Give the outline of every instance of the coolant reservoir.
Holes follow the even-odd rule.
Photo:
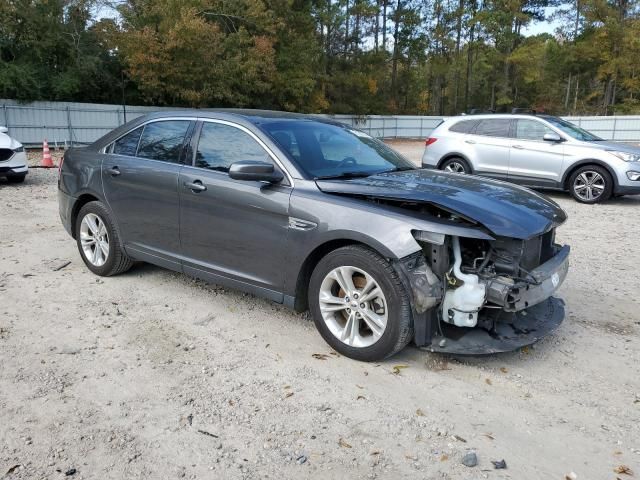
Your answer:
[[[460,269],[462,261],[459,241],[458,237],[452,237],[452,243],[454,258],[454,264],[452,270],[452,274],[464,284],[454,289],[450,289],[446,291],[442,306],[443,320],[461,327],[475,327],[477,323],[478,311],[484,304],[486,291],[484,283],[479,283],[479,279],[477,275],[462,273]]]

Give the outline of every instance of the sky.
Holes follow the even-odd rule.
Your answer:
[[[531,36],[539,34],[544,33],[554,34],[555,30],[560,26],[560,22],[557,18],[552,21],[532,22],[524,29],[523,34],[526,36]],[[545,15],[548,19],[554,13],[555,8],[550,7],[545,9]]]
[[[524,29],[522,33],[526,36],[531,36],[545,33],[554,34],[555,30],[560,26],[560,21],[556,19],[550,22],[549,21],[533,22],[526,27]],[[98,19],[103,18],[117,18],[118,14],[116,10],[110,7],[101,6],[95,11],[95,15]],[[548,19],[556,9],[552,7],[545,9],[545,15]]]

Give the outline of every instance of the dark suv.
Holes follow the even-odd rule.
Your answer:
[[[100,276],[126,272],[134,261],[143,261],[259,295],[300,310],[310,308],[316,325],[325,340],[344,355],[361,360],[380,360],[402,349],[410,341],[440,352],[483,353],[510,350],[535,341],[560,324],[564,315],[563,302],[551,296],[567,275],[569,248],[555,244],[555,228],[566,220],[565,214],[555,203],[536,193],[517,186],[474,177],[419,169],[384,144],[349,126],[313,117],[260,111],[189,111],[145,116],[120,127],[88,147],[66,152],[59,180],[59,206],[63,225],[76,240],[86,267]]]

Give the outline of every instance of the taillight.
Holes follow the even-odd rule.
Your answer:
[[[432,144],[436,142],[438,138],[430,137],[426,140],[425,145],[427,147]]]

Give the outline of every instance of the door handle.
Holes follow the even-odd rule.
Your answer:
[[[113,177],[119,176],[121,173],[121,172],[118,167],[119,166],[113,166],[109,171],[110,175]]]
[[[184,186],[189,189],[194,193],[197,193],[202,192],[207,190],[207,187],[199,180],[195,180],[192,182],[186,182],[185,181]]]
[[[521,150],[525,148],[524,146],[520,145],[513,145],[512,147],[516,149],[517,149]]]
[[[464,141],[466,142],[465,143],[471,144],[475,144],[476,142],[476,141],[468,139]]]

